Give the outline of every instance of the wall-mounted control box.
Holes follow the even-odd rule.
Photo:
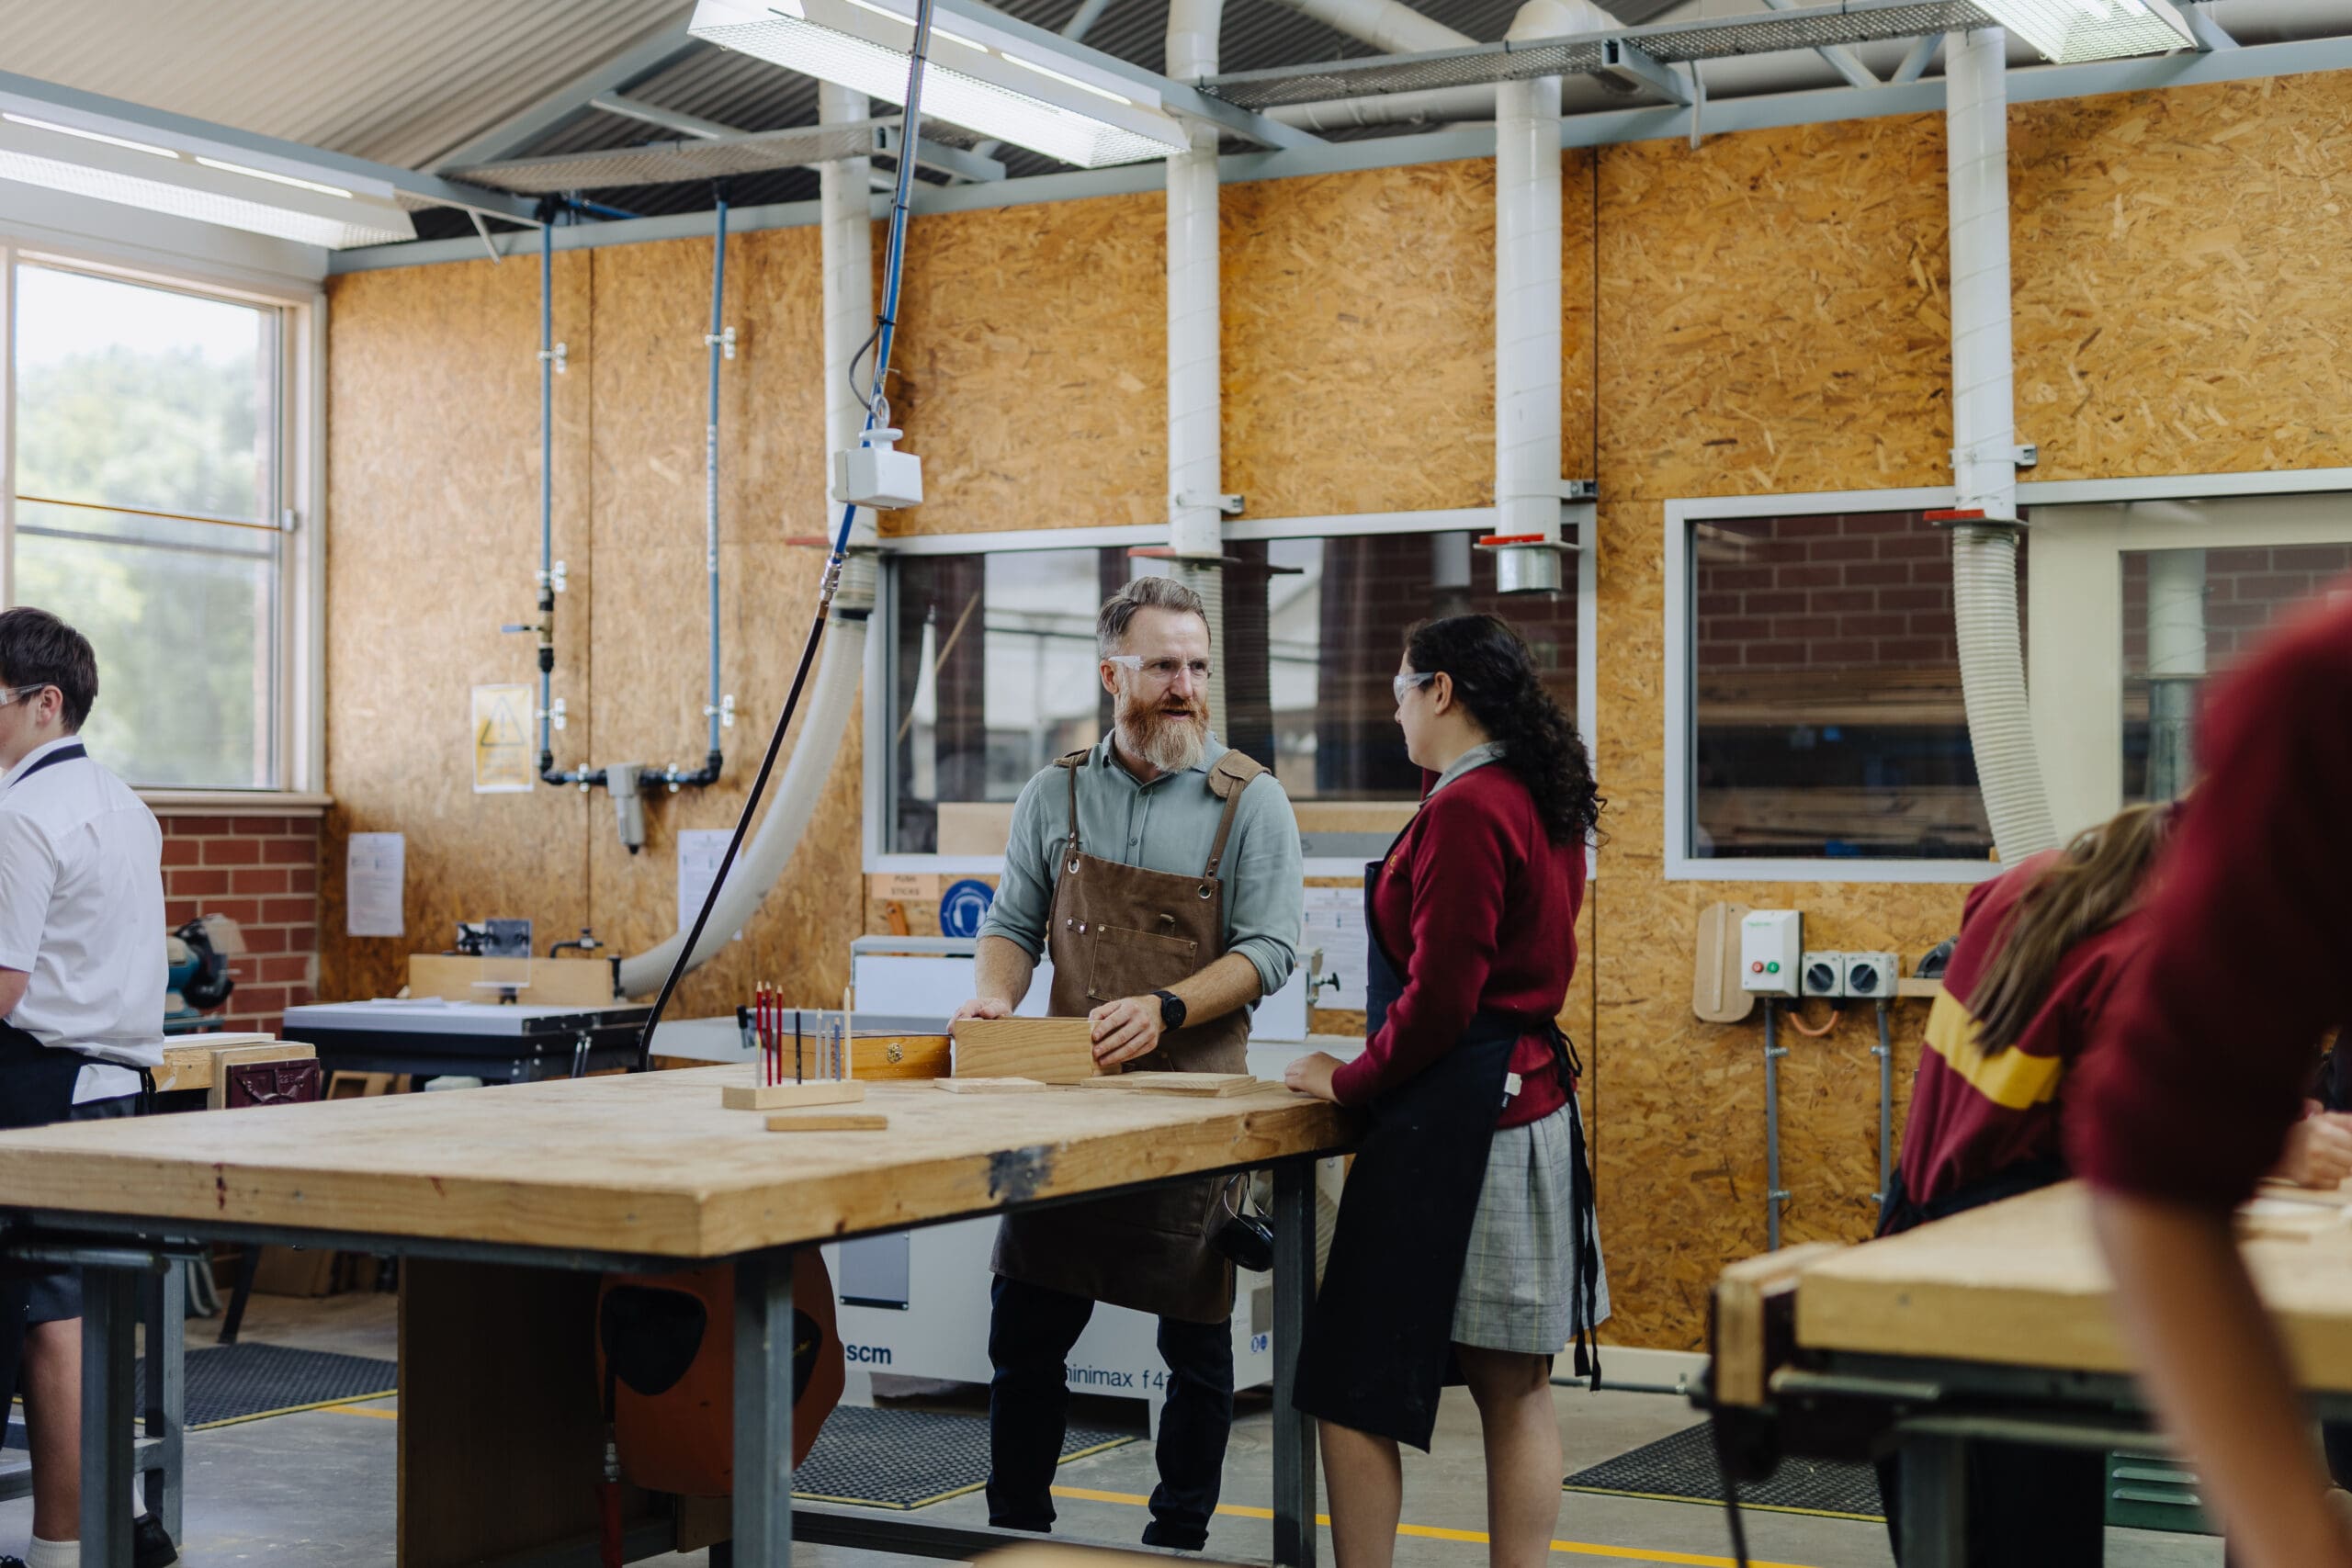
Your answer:
[[[1751,993],[1794,998],[1800,995],[1800,972],[1803,956],[1801,912],[1793,910],[1754,910],[1745,916],[1741,922],[1739,975],[1743,989]]]

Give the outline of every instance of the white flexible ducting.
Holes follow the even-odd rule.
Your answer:
[[[1958,509],[1981,510],[1989,519],[2015,519],[2016,499],[2004,32],[1986,28],[1950,35],[1947,43],[1947,128],[1951,247],[1954,467]],[[1980,787],[1999,857],[2007,865],[2057,842],[2030,724],[2019,626],[2016,530],[2009,526],[1962,525],[1952,530],[1955,624],[1965,709]]]
[[[695,968],[717,954],[745,924],[788,865],[822,795],[848,721],[857,706],[867,635],[867,619],[836,615],[829,624],[808,707],[798,721],[798,733],[762,819],[727,878],[688,967]],[[683,929],[652,949],[620,963],[618,979],[621,996],[641,996],[658,990],[685,940]]]
[[[1497,112],[1497,88],[1490,84],[1465,86],[1419,90],[1359,98],[1320,101],[1275,107],[1263,112],[1279,122],[1309,131],[1399,124],[1436,124],[1492,119]]]
[[[805,713],[763,818],[731,869],[688,965],[689,971],[714,957],[747,921],[790,863],[825,787],[858,698],[876,582],[872,513],[860,510],[852,529],[851,545]],[[820,170],[821,268],[824,314],[824,389],[828,452],[856,443],[865,412],[851,380],[849,361],[874,325],[868,158],[825,164]],[[686,938],[683,928],[653,948],[620,962],[619,994],[637,997],[659,990]],[[820,83],[820,121],[832,123],[867,118],[867,98],[831,84]]]
[[[1227,721],[1223,680],[1224,626],[1221,567],[1215,563],[1223,552],[1221,456],[1218,134],[1213,126],[1194,125],[1189,149],[1167,159],[1167,241],[1168,479],[1171,548],[1178,558],[1175,575],[1201,594],[1208,613],[1214,671],[1207,696],[1212,725],[1222,730]],[[1167,74],[1188,84],[1216,74],[1222,0],[1171,0],[1167,30]]]

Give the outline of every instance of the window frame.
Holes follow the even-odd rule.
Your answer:
[[[16,482],[16,279],[19,265],[73,272],[116,281],[228,301],[277,312],[277,470],[274,486],[279,514],[276,748],[278,762],[276,784],[263,787],[141,788],[137,792],[153,807],[272,813],[324,807],[323,639],[325,477],[324,461],[326,297],[322,287],[294,279],[281,279],[86,244],[22,242],[0,231],[0,604],[15,604]]]
[[[1694,525],[1701,522],[1865,512],[1913,512],[1950,508],[1955,493],[1950,486],[1733,497],[1669,499],[1665,502],[1664,862],[1665,880],[1739,883],[1976,884],[2004,870],[2000,863],[1917,858],[1854,859],[1824,857],[1708,858],[1690,854],[1690,830],[1696,816],[1692,763],[1695,755],[1696,579],[1690,545]]]
[[[1164,525],[883,536],[875,609],[865,656],[862,859],[865,874],[1001,875],[1005,857],[887,852],[881,843],[890,801],[890,750],[882,739],[894,732],[889,705],[898,612],[896,559],[908,557],[1153,546],[1166,543]],[[1497,509],[1484,507],[1227,521],[1222,537],[1232,542],[1459,532],[1493,534],[1498,522]],[[1579,547],[1572,553],[1576,578],[1577,727],[1589,748],[1595,744],[1592,721],[1597,700],[1596,575],[1592,549]],[[1359,858],[1322,856],[1306,858],[1302,873],[1308,877],[1358,878],[1364,869]],[[1592,538],[1593,506],[1579,502],[1564,507],[1563,539],[1585,547]]]
[[[2039,507],[2116,507],[2133,502],[2211,502],[2339,496],[2347,505],[2345,517],[2267,518],[2201,530],[2180,522],[2115,515],[2044,521],[2022,612],[2029,647],[2052,650],[2044,680],[2030,682],[2032,721],[2053,820],[2062,837],[2103,820],[2121,807],[2124,715],[2120,698],[2123,678],[2121,559],[2126,554],[2176,548],[2227,548],[2352,543],[2352,468],[2050,484],[2032,487],[2031,503]]]

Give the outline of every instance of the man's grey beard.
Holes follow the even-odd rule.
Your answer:
[[[1180,716],[1162,714],[1154,706],[1136,705],[1124,708],[1117,721],[1117,741],[1122,749],[1161,773],[1178,773],[1198,766],[1204,753],[1209,727],[1205,714]]]

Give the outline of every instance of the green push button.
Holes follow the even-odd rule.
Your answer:
[[[1766,964],[1766,974],[1778,974],[1781,967],[1776,961]]]

